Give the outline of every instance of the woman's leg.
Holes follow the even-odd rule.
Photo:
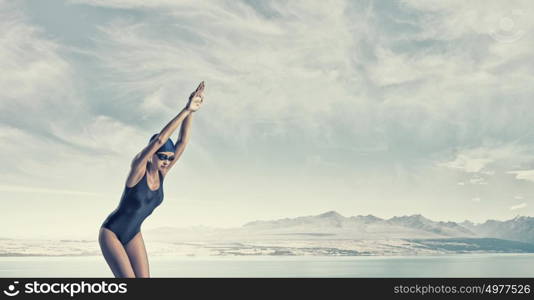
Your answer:
[[[120,278],[130,277],[131,278],[136,277],[132,267],[127,254],[123,246],[120,242],[116,235],[110,230],[106,228],[101,227],[99,234],[99,242],[101,250],[106,261],[110,267],[115,277]]]
[[[142,277],[146,278],[150,277],[149,272],[149,266],[147,254],[143,238],[141,232],[139,232],[128,242],[125,248],[127,254],[131,262],[132,267],[135,273],[136,277]]]

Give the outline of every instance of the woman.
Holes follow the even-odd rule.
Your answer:
[[[197,88],[190,96],[186,107],[163,128],[160,133],[152,136],[149,143],[132,161],[130,171],[126,180],[124,191],[118,207],[108,216],[101,226],[99,234],[99,243],[104,257],[116,277],[149,277],[149,265],[146,250],[140,229],[142,223],[163,200],[163,182],[164,178],[183,152],[188,141],[193,113],[198,110],[203,101],[204,95],[204,81]],[[178,141],[175,146],[170,137],[182,123]]]

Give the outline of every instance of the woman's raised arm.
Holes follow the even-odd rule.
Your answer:
[[[133,172],[131,173],[140,174],[138,173],[144,174],[145,168],[148,161],[156,152],[159,148],[165,144],[169,138],[176,130],[185,119],[198,109],[203,101],[204,81],[202,81],[194,92],[190,96],[186,107],[181,110],[160,132],[140,153],[138,153],[132,161],[131,167]],[[182,130],[180,134],[180,141],[184,140],[184,127],[182,126]],[[188,124],[185,128],[189,129],[190,125],[190,118],[189,119]],[[185,133],[185,137],[187,138],[187,133]],[[183,153],[183,147],[181,147]],[[129,174],[135,176],[134,174]]]
[[[167,172],[172,168],[184,151],[186,146],[190,139],[193,115],[193,112],[197,111],[203,102],[204,98],[204,90],[205,86],[203,81],[197,88],[190,96],[189,101],[187,107],[191,112],[185,119],[182,124],[180,130],[179,136],[175,144],[175,152],[174,159],[170,163],[167,169]]]

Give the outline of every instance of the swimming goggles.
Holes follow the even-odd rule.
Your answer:
[[[158,153],[156,154],[158,158],[158,159],[162,160],[166,160],[173,161],[175,159],[175,155],[169,156],[165,154]]]

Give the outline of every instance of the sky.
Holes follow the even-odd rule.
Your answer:
[[[188,96],[203,79],[206,83],[206,97],[202,108],[193,115],[192,137],[183,155],[164,181],[165,200],[143,224],[143,230],[162,226],[183,227],[195,226],[234,227],[253,221],[312,215],[334,210],[345,216],[372,215],[382,218],[419,214],[436,221],[465,221],[507,220],[519,215],[534,216],[534,110],[533,1],[439,1],[417,0],[389,1],[256,1],[86,0],[16,1],[0,0],[0,183],[2,212],[0,237],[25,238],[96,237],[102,221],[118,204],[132,158],[185,106]]]

